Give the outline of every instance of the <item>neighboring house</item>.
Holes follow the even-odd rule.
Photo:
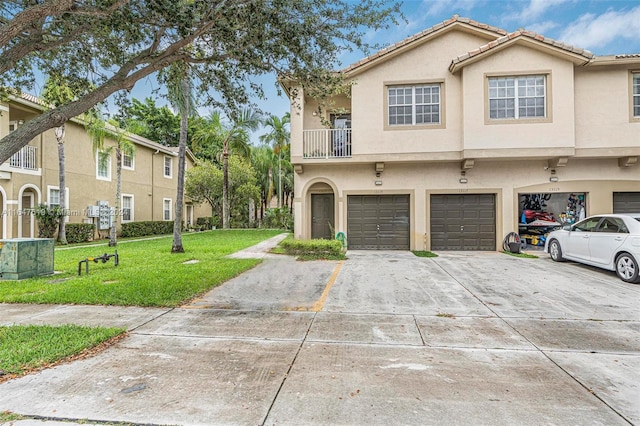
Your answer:
[[[346,82],[352,82],[349,95],[336,97],[329,108],[322,108],[293,82],[283,84],[292,101],[291,116],[291,160],[295,169],[295,238],[331,238],[335,232],[345,232],[349,249],[478,250],[499,250],[507,232],[534,233],[548,229],[528,224],[531,211],[543,211],[554,218],[540,216],[542,221],[574,222],[583,214],[640,211],[640,166],[636,164],[640,151],[640,54],[596,57],[591,53],[525,30],[511,32],[456,16],[395,44],[340,71]],[[333,124],[331,129],[324,127],[321,118]]]
[[[38,237],[38,228],[31,211],[38,205],[59,205],[58,151],[54,128],[36,137],[0,167],[0,199],[3,211],[0,227],[3,239],[22,237]],[[174,220],[178,161],[177,147],[167,147],[132,134],[130,138],[136,147],[132,156],[124,156],[122,168],[121,199],[121,223],[137,221],[170,221]],[[98,237],[107,237],[109,222],[103,213],[101,221],[99,204],[115,207],[116,181],[116,163],[114,151],[105,162],[98,161],[99,156],[108,154],[93,151],[91,139],[80,121],[73,119],[66,124],[65,155],[67,207],[70,213],[68,223],[95,223]],[[28,94],[21,97],[12,97],[9,102],[0,104],[0,138],[12,131],[18,126],[40,114],[44,109],[40,100]],[[193,224],[198,217],[211,217],[211,209],[206,205],[195,205],[187,200],[183,210],[184,224]],[[195,157],[188,151],[187,168],[193,166]],[[107,139],[104,146],[113,146],[114,142]]]

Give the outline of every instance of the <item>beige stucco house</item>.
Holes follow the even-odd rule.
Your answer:
[[[599,56],[525,30],[511,32],[456,16],[391,46],[340,71],[351,87],[349,95],[336,97],[328,111],[293,84],[284,84],[291,98],[291,155],[295,170],[295,238],[331,237],[333,233],[344,232],[350,249],[479,250],[501,250],[504,236],[513,231],[531,235],[533,244],[539,244],[549,223],[570,223],[587,214],[640,211],[640,59],[640,55]],[[332,123],[331,129],[323,125],[323,119]]]
[[[9,160],[0,166],[0,200],[3,212],[0,227],[3,239],[22,237],[38,237],[38,230],[31,210],[38,205],[59,205],[58,147],[53,128],[38,136]],[[178,162],[177,148],[164,146],[132,134],[130,139],[136,147],[133,155],[123,157],[121,196],[121,214],[118,220],[118,230],[122,223],[137,221],[170,221],[174,220]],[[69,210],[68,223],[92,223],[96,225],[97,237],[105,237],[108,233],[109,221],[100,220],[100,205],[114,207],[116,190],[116,163],[115,154],[111,152],[106,161],[98,161],[98,157],[108,154],[94,151],[91,140],[80,120],[73,119],[66,124],[65,148],[66,190],[66,206]],[[0,103],[0,138],[23,123],[35,117],[43,111],[43,103],[38,99],[27,94],[20,97],[13,97],[6,103]],[[207,205],[195,205],[187,199],[183,209],[184,224],[193,224],[198,217],[211,217],[211,208]],[[195,159],[189,151],[187,158],[187,169],[194,164]],[[115,142],[107,139],[104,146],[113,146]]]

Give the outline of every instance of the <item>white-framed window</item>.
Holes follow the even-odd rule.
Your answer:
[[[48,203],[49,207],[60,207],[60,192],[59,188],[55,188],[49,187],[48,194]]]
[[[392,86],[387,87],[388,113],[388,126],[394,126],[425,125],[437,124],[441,124],[441,83],[431,84]]]
[[[632,73],[632,86],[633,118],[640,118],[640,73]]]
[[[163,198],[163,220],[168,221],[172,220],[172,199],[167,198]]]
[[[121,219],[123,223],[128,222],[134,221],[134,194],[122,194],[121,199],[121,212],[122,216]]]
[[[60,191],[59,186],[55,186],[47,185],[47,205],[50,207],[60,207]],[[68,213],[70,201],[69,196],[69,190],[68,186],[65,190],[65,205],[64,207]],[[65,218],[65,222],[69,222],[69,217],[68,214]]]
[[[60,190],[58,186],[54,186],[48,185],[47,188],[48,197],[47,202],[47,206],[51,207],[55,206],[60,207]],[[65,191],[65,208],[69,209],[69,188],[67,187]]]
[[[103,151],[98,151],[96,155],[96,179],[101,180],[111,181],[111,158],[110,153]]]
[[[123,169],[134,170],[134,158],[132,154],[128,154],[124,153],[122,155],[122,167]]]
[[[528,75],[524,76],[489,77],[488,81],[489,119],[519,119],[542,118],[547,117],[547,93],[546,86],[547,80],[545,75]]]
[[[164,156],[164,177],[169,178],[173,177],[172,176],[172,165],[173,161],[172,157],[166,156]]]

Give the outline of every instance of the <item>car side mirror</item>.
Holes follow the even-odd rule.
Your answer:
[[[562,228],[563,230],[570,231],[572,230],[572,226],[570,225],[564,225]]]

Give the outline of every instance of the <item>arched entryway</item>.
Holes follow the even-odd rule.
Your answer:
[[[37,235],[34,211],[37,205],[41,203],[41,194],[39,188],[33,185],[24,185],[19,192],[18,205],[18,237],[27,238],[35,238]]]
[[[335,196],[333,188],[327,182],[316,182],[309,188],[308,193],[310,197],[311,213],[311,239],[333,239],[335,230]]]

